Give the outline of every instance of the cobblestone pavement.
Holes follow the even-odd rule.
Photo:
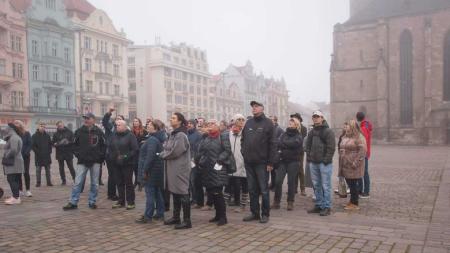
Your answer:
[[[111,209],[111,202],[106,199],[106,187],[101,185],[97,210],[87,209],[86,194],[82,195],[78,210],[65,212],[61,209],[66,202],[71,190],[70,186],[41,187],[37,189],[33,187],[35,179],[32,175],[32,187],[33,197],[24,199],[20,206],[7,206],[0,203],[0,253],[11,252],[315,252],[428,252],[433,253],[450,252],[450,147],[419,147],[375,146],[370,166],[372,190],[370,199],[361,200],[361,211],[348,213],[343,210],[342,205],[348,200],[335,198],[332,216],[322,217],[305,213],[313,204],[310,198],[297,196],[294,211],[285,211],[286,203],[282,201],[282,210],[271,211],[271,218],[269,224],[249,223],[242,223],[243,214],[237,214],[228,209],[229,224],[220,228],[206,221],[213,216],[213,212],[193,210],[193,230],[176,231],[160,223],[146,224],[135,224],[133,220],[142,213],[144,206],[144,192],[137,192],[137,208],[131,211]],[[9,195],[9,189],[4,176],[0,176],[0,184]],[[56,165],[52,168],[55,185],[60,182]]]

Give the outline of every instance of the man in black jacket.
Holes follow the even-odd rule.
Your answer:
[[[73,181],[75,181],[75,171],[73,165],[73,154],[72,149],[74,136],[72,131],[65,127],[63,121],[58,121],[56,124],[57,128],[57,132],[53,136],[52,142],[56,149],[56,159],[58,160],[60,176],[61,177],[62,185],[66,185],[66,178],[64,168],[64,162],[66,162],[70,173],[72,177]]]
[[[82,187],[88,171],[90,171],[90,175],[91,183],[88,202],[89,208],[96,209],[97,207],[96,203],[98,186],[98,180],[100,168],[100,164],[104,162],[106,149],[105,140],[105,136],[102,130],[95,125],[95,117],[93,113],[88,113],[83,116],[84,120],[84,125],[75,132],[73,151],[78,161],[76,172],[75,184],[72,189],[70,202],[63,207],[63,210],[69,210],[76,209],[79,199]]]
[[[126,206],[126,210],[130,210],[135,208],[135,195],[133,181],[133,164],[135,160],[135,157],[138,153],[139,147],[136,138],[127,127],[125,120],[116,120],[116,128],[111,137],[108,149],[107,159],[108,159],[114,171],[115,179],[118,188],[119,198],[117,202],[113,206],[113,208],[121,208]],[[126,199],[126,205],[125,204],[125,197]]]
[[[274,126],[271,120],[264,115],[264,107],[260,102],[252,101],[250,104],[252,108],[253,117],[247,121],[243,129],[241,143],[242,147],[241,151],[244,158],[250,197],[251,215],[244,218],[244,221],[249,221],[258,220],[262,223],[268,223],[270,212],[270,197],[268,184],[269,174],[273,169],[276,159],[276,140],[274,130]],[[259,195],[262,195],[262,207],[260,211]]]
[[[285,131],[279,126],[278,121],[278,117],[276,116],[270,116],[270,118],[272,121],[274,125],[274,131],[275,137],[278,143],[281,136]],[[276,182],[276,170],[277,170],[279,166],[279,162],[278,161],[273,165],[274,167],[275,168],[271,171],[270,176],[270,182],[269,189],[273,191],[275,190]]]
[[[307,212],[309,213],[320,213],[321,216],[326,216],[330,215],[332,191],[331,186],[331,180],[333,167],[332,165],[333,157],[335,150],[335,136],[333,131],[329,127],[321,111],[315,111],[313,114],[312,119],[314,123],[314,127],[308,134],[305,144],[305,151],[307,155],[307,163],[308,161],[314,187],[314,191],[316,199],[315,207]]]
[[[38,129],[34,135],[33,133],[32,140],[32,149],[35,155],[36,175],[36,187],[41,187],[41,170],[44,166],[46,176],[47,186],[53,186],[51,179],[51,173],[50,169],[51,161],[52,146],[51,139],[50,135],[45,131],[46,125],[45,123],[40,123]]]

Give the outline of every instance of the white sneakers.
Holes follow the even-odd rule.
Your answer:
[[[12,205],[21,204],[21,200],[20,197],[16,199],[17,198],[11,197],[5,200],[5,202],[6,205]]]
[[[33,196],[31,192],[31,190],[30,192],[29,190],[25,192],[25,196],[28,197],[32,197]]]

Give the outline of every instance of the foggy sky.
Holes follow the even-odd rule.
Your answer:
[[[128,38],[136,44],[154,44],[156,35],[160,37],[163,44],[184,42],[206,50],[211,74],[217,74],[224,70],[229,64],[244,65],[247,60],[251,60],[257,73],[263,72],[266,77],[284,78],[290,92],[290,101],[304,104],[310,101],[329,101],[329,71],[332,48],[332,35],[334,23],[345,22],[349,14],[348,0],[186,0],[89,0],[93,5],[106,11],[118,29],[123,28]]]

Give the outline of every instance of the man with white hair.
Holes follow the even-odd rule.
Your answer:
[[[121,208],[126,206],[127,211],[135,208],[135,197],[134,186],[132,181],[133,173],[133,163],[136,155],[137,155],[139,148],[136,138],[127,127],[125,120],[116,120],[116,128],[111,137],[107,157],[114,171],[115,179],[117,185],[119,197],[118,201],[113,206],[113,208]],[[126,204],[124,203],[126,198]]]

